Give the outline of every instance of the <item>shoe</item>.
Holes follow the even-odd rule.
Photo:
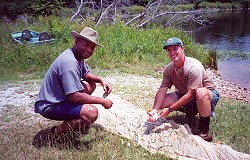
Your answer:
[[[199,135],[202,139],[208,142],[211,142],[213,140],[212,136],[208,131],[207,133],[201,132]]]

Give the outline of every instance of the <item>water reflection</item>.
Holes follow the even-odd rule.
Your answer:
[[[226,51],[233,50],[250,54],[250,12],[244,11],[236,11],[234,12],[220,12],[216,13],[209,17],[209,19],[215,22],[214,24],[200,28],[195,29],[192,35],[196,43],[205,44],[210,48],[213,49]],[[242,87],[244,87],[250,90],[250,70],[249,72],[250,64],[250,59],[242,61],[243,60],[235,60],[232,59],[224,61],[218,63],[219,72],[222,78],[231,82],[239,84]]]
[[[218,68],[219,66],[219,71],[223,79],[228,81],[236,83],[243,87],[248,89],[249,90],[250,90],[249,73],[250,73],[248,68],[245,67],[248,66],[249,66],[250,61],[236,60],[231,60],[233,59],[225,61],[220,62]],[[240,67],[240,71],[239,69]]]

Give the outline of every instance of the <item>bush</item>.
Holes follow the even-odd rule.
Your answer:
[[[171,28],[164,29],[155,27],[148,29],[138,29],[134,27],[126,27],[121,23],[109,26],[105,25],[94,27],[99,32],[99,41],[105,47],[97,48],[95,54],[89,59],[88,63],[92,68],[113,69],[118,69],[124,72],[142,74],[154,74],[156,69],[164,66],[170,61],[165,50],[162,49],[165,42],[169,37],[176,36],[183,40],[185,47],[185,51],[188,56],[196,57],[197,59],[201,60],[203,64],[206,62],[208,55],[207,51],[203,48],[201,46],[193,45],[190,37],[181,31]],[[42,72],[47,69],[56,57],[65,49],[72,47],[74,41],[69,33],[73,30],[79,32],[86,26],[92,26],[91,23],[85,22],[70,23],[68,20],[53,16],[48,17],[39,17],[37,22],[29,25],[28,29],[39,31],[48,31],[52,33],[57,40],[50,44],[40,45],[25,45],[23,46],[12,43],[10,33],[14,31],[19,31],[27,27],[25,24],[21,25],[14,24],[7,26],[2,24],[1,37],[1,44],[2,55],[0,58],[1,68],[17,72],[21,72],[26,70],[30,70],[33,72]]]

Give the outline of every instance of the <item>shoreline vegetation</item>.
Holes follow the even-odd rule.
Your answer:
[[[35,97],[35,95],[48,68],[55,58],[64,50],[72,46],[73,40],[69,33],[73,30],[78,31],[87,26],[91,26],[99,32],[100,43],[105,47],[97,48],[92,58],[87,61],[93,72],[112,81],[114,92],[123,98],[139,107],[146,109],[152,105],[155,91],[150,88],[153,83],[157,88],[160,81],[162,68],[170,61],[162,48],[167,36],[176,36],[183,40],[185,44],[185,52],[190,56],[199,59],[207,68],[215,62],[215,58],[211,61],[210,53],[201,45],[192,44],[192,38],[186,33],[173,26],[169,26],[164,28],[154,25],[150,25],[144,28],[138,28],[134,25],[126,26],[124,22],[117,20],[115,24],[105,23],[100,25],[95,25],[95,21],[98,16],[98,12],[89,8],[84,7],[85,10],[71,22],[72,8],[51,9],[51,6],[45,9],[50,9],[52,14],[44,16],[40,14],[40,10],[37,11],[31,6],[30,10],[39,15],[33,16],[25,13],[22,18],[9,21],[2,17],[0,24],[0,48],[1,52],[0,63],[0,92],[4,93],[14,88],[13,94],[7,95],[6,101],[0,110],[0,145],[0,159],[96,159],[168,159],[166,155],[150,153],[126,138],[120,137],[99,128],[93,128],[87,133],[81,136],[82,145],[76,149],[72,144],[66,145],[57,144],[52,146],[50,142],[44,142],[43,147],[37,148],[32,144],[34,136],[43,131],[47,131],[53,126],[61,122],[48,121],[38,116],[33,113],[33,104],[29,101],[21,98],[25,96],[31,99]],[[211,130],[216,142],[229,145],[234,149],[238,151],[250,154],[249,142],[250,138],[249,136],[250,130],[249,126],[250,120],[248,114],[250,112],[249,103],[249,91],[236,85],[223,80],[213,69],[207,69],[220,91],[222,96],[216,109],[216,116],[211,122]],[[18,45],[12,42],[10,34],[24,29],[28,29],[40,32],[45,31],[54,35],[56,39],[53,43],[38,45]],[[142,6],[131,6],[126,9],[138,14],[144,9]],[[193,5],[179,5],[175,9],[178,11],[185,10],[189,8],[193,9]],[[210,3],[203,6],[203,7],[224,9],[229,7],[221,7],[221,3],[216,3],[215,8]],[[24,105],[21,103],[11,104],[15,100],[29,103]],[[142,81],[128,85],[135,80]],[[104,15],[106,22],[110,17]],[[233,5],[237,8],[242,8],[242,6]],[[18,3],[12,3],[17,7]],[[18,84],[24,84],[24,88]],[[121,14],[116,17],[122,18]]]

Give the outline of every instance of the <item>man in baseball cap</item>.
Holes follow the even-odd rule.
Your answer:
[[[175,37],[170,37],[165,43],[163,47],[166,51],[171,61],[165,68],[163,74],[163,79],[159,89],[155,97],[154,104],[151,111],[149,112],[149,116],[148,120],[153,122],[157,120],[158,118],[168,116],[170,112],[175,111],[185,112],[188,124],[192,127],[192,123],[195,115],[199,114],[199,136],[203,139],[207,141],[212,141],[212,136],[209,132],[210,116],[212,114],[220,96],[218,91],[216,90],[215,86],[206,72],[202,64],[197,59],[185,56],[184,51],[184,47],[183,43],[180,39]],[[173,85],[177,91],[171,92],[167,92]],[[157,110],[161,110],[159,114]]]
[[[52,127],[51,132],[53,135],[58,136],[68,131],[86,127],[95,121],[98,116],[98,110],[93,104],[101,104],[106,109],[112,108],[112,101],[106,98],[100,97],[96,97],[91,95],[94,91],[96,87],[96,83],[100,83],[104,90],[105,95],[109,95],[111,93],[112,89],[109,83],[90,72],[90,69],[84,60],[92,56],[93,53],[96,46],[101,46],[98,42],[98,33],[93,29],[89,27],[86,27],[79,33],[72,30],[71,34],[75,41],[74,46],[71,48],[67,49],[59,55],[49,68],[46,74],[39,93],[36,99],[35,106],[35,112],[46,118],[53,120],[64,121],[61,125]]]

